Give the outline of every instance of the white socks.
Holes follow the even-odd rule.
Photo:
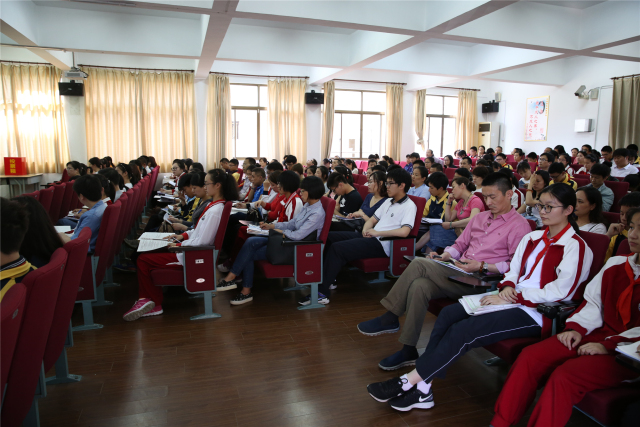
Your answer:
[[[402,387],[402,390],[406,392],[407,391],[409,390],[414,386],[409,383],[409,381],[407,376],[406,374],[400,377],[400,379],[403,383]]]
[[[422,393],[427,394],[430,392],[431,384],[424,381],[422,381],[417,384],[418,391],[419,389]]]

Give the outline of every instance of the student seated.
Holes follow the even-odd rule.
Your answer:
[[[250,189],[247,193],[244,198],[244,203],[239,204],[238,207],[243,207],[247,209],[248,205],[254,204],[261,200],[262,196],[264,192],[264,183],[266,178],[266,174],[262,168],[251,165],[249,175],[250,173]]]
[[[517,164],[517,173],[522,177],[519,181],[519,189],[526,189],[528,185],[531,178],[532,173],[530,165],[528,161],[524,161]]]
[[[323,182],[325,189],[325,195],[329,195],[330,191],[328,187],[327,182],[329,174],[329,170],[326,166],[320,166],[316,168],[315,176],[320,178]]]
[[[577,189],[577,184],[566,172],[562,164],[560,163],[554,163],[549,166],[549,175],[551,179],[550,185],[557,183],[563,183],[569,185],[575,192]]]
[[[107,206],[102,199],[102,193],[103,189],[100,179],[95,175],[85,175],[75,180],[73,186],[73,190],[78,196],[79,201],[89,208],[80,218],[71,236],[65,233],[59,233],[61,240],[65,243],[78,237],[81,230],[85,227],[90,227],[92,234],[88,251],[90,253],[94,251],[98,236],[103,213]]]
[[[362,204],[362,198],[357,190],[353,186],[349,184],[345,176],[338,172],[334,172],[330,176],[327,183],[330,190],[337,195],[336,205],[333,215],[339,217],[345,217],[359,210]],[[331,231],[352,231],[353,229],[343,222],[332,222],[331,227]]]
[[[632,192],[622,197],[619,203],[620,205],[620,223],[611,223],[606,234],[610,239],[610,243],[605,256],[605,261],[616,254],[618,247],[623,240],[627,239],[628,229],[628,219],[626,216],[627,211],[632,208],[636,208],[640,207],[640,193],[636,192]]]
[[[628,182],[629,184],[629,192],[639,191],[640,185],[640,178],[639,174],[631,174],[626,176],[623,180],[623,182]]]
[[[511,201],[512,205],[514,209],[518,210],[525,200],[525,196],[522,191],[519,190],[519,181],[515,177],[511,169],[501,168],[498,172],[503,174],[508,177],[511,181],[513,186],[512,188],[513,194]]]
[[[454,174],[454,178],[462,177],[466,178],[471,181],[472,180],[472,176],[470,171],[468,169],[462,168],[457,168]]]
[[[585,186],[578,189],[576,193],[577,203],[575,212],[576,222],[580,230],[600,234],[607,234],[607,227],[609,223],[602,214],[602,198],[600,192],[593,187]]]
[[[416,369],[407,374],[384,382],[374,383],[367,386],[369,394],[378,401],[387,402],[394,409],[406,411],[416,408],[428,409],[434,406],[432,383],[435,378],[444,378],[449,365],[472,349],[495,343],[504,339],[549,336],[551,332],[551,321],[535,310],[538,304],[549,302],[570,301],[578,286],[587,279],[593,257],[592,251],[579,236],[577,227],[571,218],[576,202],[575,192],[565,185],[557,184],[544,189],[540,198],[542,216],[545,229],[531,232],[520,241],[511,263],[511,267],[499,285],[500,293],[496,295],[486,295],[480,301],[482,306],[522,304],[516,308],[503,310],[476,316],[469,315],[461,303],[447,306],[440,312],[425,351],[415,362]]]
[[[237,183],[239,182],[240,177],[240,173],[238,172],[239,166],[239,161],[234,158],[228,161],[228,168],[226,171],[233,176]],[[221,163],[223,162],[222,161],[226,159],[222,159]]]
[[[445,210],[445,205],[450,196],[447,190],[448,184],[448,179],[444,173],[434,173],[429,176],[428,183],[431,196],[427,201],[422,215],[424,219],[439,220],[443,221]],[[418,240],[416,244],[416,250],[426,250],[426,246],[432,237],[430,231],[432,227],[437,228],[438,224],[425,222],[421,222],[420,229],[418,233]],[[439,239],[436,244],[441,243],[443,239],[451,238],[452,234],[454,237],[456,233],[452,230],[445,230],[440,226],[441,229],[436,232]],[[455,199],[450,203],[456,204]],[[455,237],[452,238],[455,242]]]
[[[444,158],[443,163],[444,161],[444,168],[456,168],[455,163],[454,165],[454,160],[453,156],[449,155],[445,155]]]
[[[423,164],[419,166],[424,166],[429,172],[432,166],[432,165],[436,163],[433,157],[426,157],[424,161],[422,161]],[[414,169],[416,166],[417,161],[415,162],[414,163]]]
[[[239,200],[241,201],[245,200],[249,193],[251,189],[253,176],[252,172],[257,167],[254,165],[249,165],[247,166],[243,165],[244,177],[242,184],[239,188]],[[246,163],[246,158],[245,161]]]
[[[472,167],[472,160],[470,157],[466,156],[460,160],[460,167],[467,170],[471,171]]]
[[[169,243],[169,247],[178,246],[210,246],[214,243],[218,228],[221,219],[225,201],[237,200],[237,186],[235,180],[221,169],[214,169],[207,173],[204,185],[206,193],[212,199],[207,204],[195,228],[184,233],[171,236],[166,239],[176,240],[181,243]],[[162,305],[163,295],[162,287],[155,286],[151,279],[151,271],[158,269],[171,269],[182,270],[184,263],[184,253],[154,252],[152,253],[144,253],[137,257],[138,282],[139,286],[139,297],[130,310],[123,315],[124,321],[132,321],[144,317],[159,315],[163,313]]]
[[[572,160],[572,159],[570,155],[566,153],[564,153],[559,155],[558,160],[563,166],[565,170],[566,173],[571,177],[573,177],[574,173],[574,171],[572,167],[571,168]]]
[[[638,344],[640,340],[640,316],[637,309],[640,297],[638,253],[640,253],[640,209],[632,209],[628,212],[629,226],[629,244],[632,254],[627,256],[617,256],[610,259],[596,277],[587,284],[584,294],[585,301],[567,320],[565,331],[524,349],[510,370],[495,407],[495,415],[490,425],[497,427],[505,427],[517,424],[536,397],[536,390],[545,384],[541,395],[528,422],[529,426],[549,427],[564,426],[570,419],[574,405],[581,401],[586,393],[595,390],[612,388],[637,378],[638,373],[616,362],[616,347],[621,344],[632,343]],[[640,345],[635,349],[640,353]]]
[[[623,178],[630,174],[638,174],[638,169],[634,165],[629,163],[629,150],[625,148],[617,148],[613,153],[613,161],[615,166],[611,170],[611,176],[617,178]]]
[[[447,297],[456,299],[474,292],[473,288],[456,284],[448,280],[452,270],[448,267],[423,258],[416,258],[410,264],[381,303],[388,311],[383,315],[359,324],[357,329],[364,335],[372,336],[397,332],[400,328],[399,317],[406,313],[406,319],[399,341],[404,345],[403,349],[381,361],[379,367],[386,370],[392,370],[415,364],[418,355],[416,347],[427,311],[430,300]],[[484,179],[483,194],[489,210],[479,213],[472,218],[462,234],[452,246],[446,248],[441,257],[441,261],[460,260],[454,265],[468,272],[487,272],[505,274],[509,269],[511,260],[519,243],[530,230],[525,219],[516,213],[510,204],[511,192],[511,184],[505,175],[494,173]],[[437,253],[431,253],[429,257],[435,257]],[[483,292],[479,288],[476,293]]]
[[[12,201],[17,202],[27,213],[29,220],[29,224],[24,239],[20,248],[20,254],[24,257],[34,266],[39,268],[47,264],[55,250],[62,247],[63,243],[51,222],[48,214],[40,202],[31,197],[25,196],[20,196],[12,199]]]
[[[513,167],[507,163],[507,158],[506,154],[499,153],[501,154],[496,155],[496,162],[499,163],[502,168],[505,168],[511,170],[513,169]]]
[[[455,178],[453,181],[453,187],[451,192],[445,205],[443,220],[443,224],[432,224],[430,228],[430,239],[426,246],[433,251],[453,245],[458,237],[462,234],[463,230],[475,215],[485,210],[483,201],[474,193],[475,189],[474,184],[469,182],[466,178]]]
[[[260,224],[263,230],[273,230],[292,240],[301,240],[307,238],[312,232],[317,239],[321,234],[325,218],[325,212],[320,200],[323,195],[324,185],[318,177],[307,177],[302,181],[300,195],[304,205],[301,211],[291,221],[268,224],[264,222]],[[230,300],[231,305],[242,305],[253,300],[251,289],[253,285],[254,261],[267,260],[267,245],[270,237],[252,236],[246,241],[226,277],[221,280],[217,287],[218,292],[237,288],[238,277],[242,275],[242,291]],[[291,171],[286,171],[281,176],[288,174],[296,174]]]
[[[358,211],[347,215],[347,218],[359,218],[368,221],[387,199],[386,178],[386,173],[380,171],[376,171],[369,176],[368,187],[369,192]]]
[[[387,174],[386,188],[389,197],[367,222],[365,223],[361,234],[350,232],[329,232],[324,254],[324,262],[323,281],[319,288],[318,301],[323,304],[329,304],[328,296],[330,289],[342,267],[351,261],[367,258],[388,257],[390,253],[390,242],[377,240],[382,237],[407,237],[414,225],[416,216],[416,206],[406,194],[411,183],[411,175],[402,168],[396,168]],[[310,295],[300,301],[300,305],[308,305],[310,301]]]
[[[476,188],[474,192],[476,194],[482,199],[482,187],[484,178],[488,176],[490,172],[488,168],[484,166],[476,166],[472,172],[473,177],[472,181]]]
[[[429,174],[428,168],[422,166],[418,166],[413,168],[412,175],[412,181],[413,187],[410,188],[407,194],[412,196],[421,197],[425,199],[429,199],[431,197],[427,181]]]
[[[442,164],[434,163],[433,162],[429,170],[430,172],[430,174],[432,174],[436,172],[443,172],[443,168]]]
[[[28,273],[36,269],[20,252],[21,247],[29,226],[29,217],[28,212],[20,203],[3,198],[0,198],[0,214],[2,218],[0,226],[0,301],[11,287],[17,283],[20,283]],[[50,221],[47,214],[47,223],[50,224]]]
[[[105,204],[107,206],[111,205],[115,196],[115,188],[103,174],[93,174],[98,180],[101,186],[101,199]],[[81,216],[87,212],[88,208],[82,208],[80,209],[73,209],[73,217],[66,217],[59,219],[55,224],[59,226],[68,226],[72,229],[75,229]]]
[[[104,168],[97,173],[97,174],[105,176],[110,183],[114,186],[115,194],[113,200],[113,202],[117,201],[125,191],[124,181],[121,175],[113,168]]]
[[[83,164],[79,162],[75,161],[71,161],[66,164],[67,173],[69,177],[69,181],[73,181],[81,176],[84,176],[87,172],[87,167]]]
[[[119,163],[115,170],[120,174],[123,179],[125,191],[132,188],[135,183],[133,177],[133,173],[130,166],[124,163]],[[167,189],[169,188],[161,190],[167,194],[173,194],[173,188]]]
[[[603,211],[608,212],[613,204],[614,198],[614,194],[612,190],[605,185],[605,180],[610,174],[610,167],[604,164],[595,164],[591,169],[590,179],[591,183],[588,185],[598,190],[602,197]]]
[[[541,192],[545,188],[549,185],[550,179],[549,174],[545,171],[538,171],[532,175],[525,196],[525,201],[516,212],[521,213],[524,218],[534,220],[539,228],[543,225],[541,219],[537,206]]]

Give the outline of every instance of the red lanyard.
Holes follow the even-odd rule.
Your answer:
[[[633,292],[636,285],[640,284],[640,277],[637,279],[634,278],[634,272],[630,264],[629,258],[625,265],[625,270],[628,276],[630,284],[625,289],[620,295],[617,301],[616,307],[623,324],[626,326],[630,322],[631,316],[631,307]]]
[[[206,206],[201,216],[200,215],[200,220],[196,226],[196,229],[202,222],[202,218],[203,220],[206,213],[209,209],[215,205],[226,202],[224,201],[226,200],[219,200],[214,202],[208,203],[210,204]]]
[[[546,228],[543,234],[542,240],[545,246],[540,252],[537,256],[534,264],[532,268],[529,273],[523,280],[528,280],[531,276],[535,270],[538,264],[545,255],[551,245],[552,244],[557,242],[565,233],[567,231],[571,228],[571,224],[567,224],[564,229],[553,238],[550,239],[548,238],[549,230],[550,229]]]

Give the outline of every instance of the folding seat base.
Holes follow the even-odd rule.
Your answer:
[[[81,381],[82,375],[77,375],[69,374],[68,369],[68,362],[66,348],[63,349],[59,357],[55,363],[55,367],[56,375],[52,377],[47,378],[45,381],[47,385],[51,385],[68,383],[72,383]]]
[[[367,281],[367,283],[372,284],[377,284],[388,283],[391,281],[385,277],[385,271],[380,271],[382,272],[378,272],[378,276],[377,279],[375,279]]]
[[[113,281],[113,270],[111,265],[106,271],[105,273],[105,277],[103,282],[102,285],[103,288],[112,287],[118,287],[122,286],[120,284]]]
[[[71,329],[74,331],[81,331],[88,330],[99,329],[103,328],[103,325],[94,323],[92,308],[92,301],[82,301],[83,314],[84,320],[84,324],[82,325],[76,326]]]
[[[505,363],[504,360],[496,356],[494,357],[493,357],[484,361],[484,364],[488,366],[496,366],[501,365]]]
[[[96,301],[92,302],[92,305],[96,307],[113,305],[113,303],[114,302],[105,300],[104,291],[105,286],[103,282],[101,285],[96,288]]]
[[[310,304],[304,306],[300,306],[296,308],[299,310],[306,310],[322,308],[326,308],[326,306],[322,304],[318,303],[318,287],[319,283],[313,283],[304,285],[298,285],[294,288],[302,288],[311,287],[310,299],[311,298]]]
[[[212,298],[216,296],[213,292],[209,291],[205,292],[192,296],[195,298],[200,296],[204,298],[204,304],[205,312],[202,314],[190,317],[190,320],[198,320],[219,318],[222,317],[221,314],[215,313],[213,312],[212,303]]]

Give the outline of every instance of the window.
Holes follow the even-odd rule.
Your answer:
[[[455,143],[456,121],[458,102],[458,97],[446,96],[426,95],[425,100],[425,104],[426,118],[424,135],[425,147],[433,150],[435,156],[441,157],[445,154],[452,154],[455,150]],[[416,150],[418,153],[421,147],[416,143]]]
[[[337,155],[344,158],[360,159],[366,158],[371,154],[383,154],[381,148],[386,141],[386,123],[385,119],[386,101],[386,92],[347,90],[335,90],[335,112],[333,138],[331,149],[331,156]]]
[[[250,84],[231,84],[230,96],[232,108],[232,138],[234,150],[234,157],[238,158],[255,157],[267,157],[270,139],[267,108],[268,96],[267,86]]]

